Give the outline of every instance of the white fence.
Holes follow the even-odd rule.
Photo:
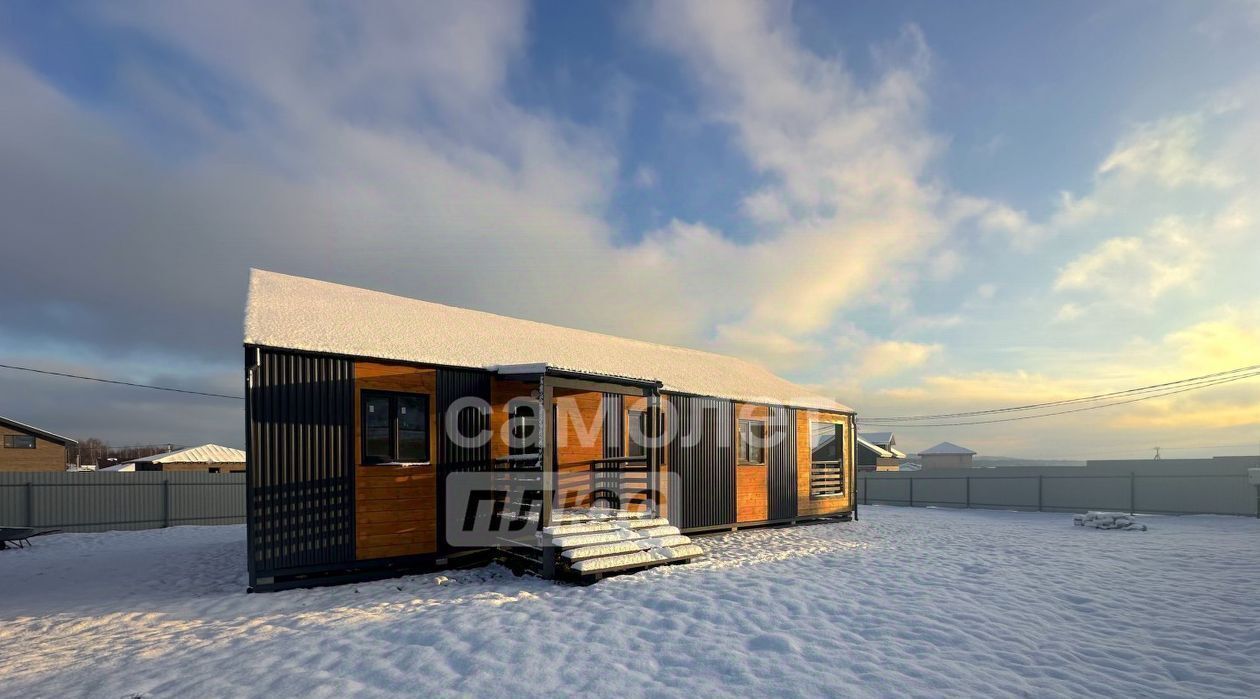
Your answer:
[[[144,529],[186,524],[206,525],[243,523],[245,519],[245,474],[218,474],[187,472],[49,472],[45,473],[0,473],[0,526],[27,526],[80,532],[125,529]]]
[[[1021,469],[1001,469],[1002,473],[974,469],[967,470],[861,473],[857,483],[858,503],[1063,512],[1083,512],[1087,510],[1105,510],[1141,513],[1257,515],[1257,493],[1244,473],[1091,473],[1089,469],[1054,469],[1055,473],[1045,473],[1047,468],[1028,473],[1010,473]]]

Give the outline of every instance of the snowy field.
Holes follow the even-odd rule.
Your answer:
[[[861,521],[723,535],[698,540],[711,553],[706,561],[615,578],[584,588],[554,585],[493,568],[433,575],[329,588],[245,595],[243,527],[196,527],[43,537],[29,550],[0,552],[0,695],[15,697],[431,696],[436,695],[531,696],[579,693],[589,697],[760,695],[817,696],[1256,696],[1260,682],[1260,521],[1208,516],[1143,518],[1147,532],[1103,531],[1073,526],[1069,515],[867,507]]]

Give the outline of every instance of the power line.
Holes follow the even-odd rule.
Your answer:
[[[874,417],[864,418],[863,421],[870,423],[893,423],[907,421],[969,417],[1000,413],[1021,411],[1093,401],[1108,398],[1150,392],[1181,385],[1203,382],[1207,385],[1214,385],[1206,382],[1216,378],[1260,370],[1260,364],[1163,383],[1082,397],[1032,404],[967,412],[929,415]],[[1247,376],[1256,375],[1252,373]]]
[[[1015,417],[989,420],[958,422],[909,424],[900,426],[902,428],[956,426],[991,424],[1027,420],[1099,409],[1112,406],[1133,403],[1195,390],[1260,376],[1260,371],[1253,373],[1230,377],[1155,394],[1068,410]],[[892,425],[878,423],[872,426],[890,426]],[[859,418],[860,423],[864,421]]]
[[[239,400],[244,400],[243,396],[230,395],[143,384],[124,381],[84,376],[66,373],[5,364],[0,364],[0,368],[23,371],[46,375],[90,381],[102,383],[164,391],[192,395]]]

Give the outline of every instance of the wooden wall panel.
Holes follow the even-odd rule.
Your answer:
[[[3,436],[0,436],[0,471],[13,472],[33,472],[66,471],[66,450],[64,446],[37,436],[35,438],[35,448],[3,448]],[[27,433],[11,429],[6,426],[0,426],[0,435],[27,435]]]
[[[491,446],[491,458],[496,459],[503,458],[509,454],[509,444],[506,426],[509,417],[508,404],[513,398],[529,397],[538,390],[538,384],[529,382],[502,380],[493,377],[491,384],[491,406],[490,427],[492,431]]]
[[[436,463],[437,457],[436,370],[406,365],[358,361],[355,366],[355,413],[356,559],[362,560],[433,553],[437,551]],[[362,464],[361,399],[361,390],[384,390],[429,395],[430,462],[426,465],[396,466],[366,465]]]
[[[603,458],[603,425],[604,417],[603,394],[599,392],[557,389],[555,393],[557,429],[556,433],[558,461],[557,490],[566,496],[560,503],[561,508],[589,506],[592,489],[592,466],[587,461]]]
[[[813,412],[797,410],[797,444],[798,466],[797,472],[798,494],[798,515],[809,516],[830,514],[851,510],[854,484],[854,463],[852,431],[849,427],[851,418],[845,415],[834,413]],[[844,425],[843,453],[842,457],[845,468],[845,496],[810,499],[810,477],[811,455],[809,429],[809,422],[832,422]]]
[[[361,466],[356,467],[356,558],[360,560],[432,553],[437,550],[436,493],[435,472],[433,466]]]
[[[754,522],[767,520],[769,516],[768,471],[765,460],[769,457],[768,450],[763,450],[763,463],[759,465],[744,464],[740,460],[740,445],[736,443],[736,522]],[[736,427],[739,420],[757,420],[763,423],[763,434],[769,434],[769,408],[763,405],[735,403]],[[739,435],[738,428],[734,434],[738,441]]]

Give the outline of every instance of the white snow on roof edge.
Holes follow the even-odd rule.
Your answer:
[[[142,457],[123,462],[117,466],[142,462],[165,463],[245,463],[246,456],[243,450],[212,444],[207,444],[199,446],[183,448],[163,453]]]
[[[569,371],[660,382],[664,391],[850,413],[852,409],[778,376],[751,362],[725,355],[619,337],[423,301],[355,287],[260,270],[251,270],[244,326],[244,344],[419,363],[482,369],[507,365],[544,363],[549,367]]]

